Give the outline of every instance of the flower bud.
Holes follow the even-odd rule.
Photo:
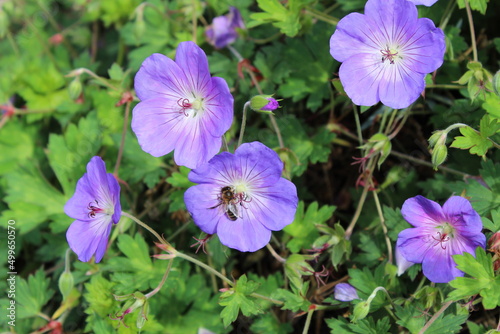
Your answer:
[[[492,83],[493,89],[496,95],[499,96],[500,96],[500,70],[496,72],[497,73],[493,76]]]
[[[396,263],[398,270],[397,275],[400,276],[410,267],[413,265],[414,265],[414,263],[406,260],[406,259],[401,253],[398,246],[396,246],[395,251],[395,255]]]
[[[133,29],[133,33],[137,40],[141,40],[144,34],[146,29],[146,25],[142,15],[136,19]]]
[[[347,283],[340,283],[335,286],[334,291],[334,298],[339,301],[348,302],[356,299],[360,299],[355,288],[351,285]]]
[[[272,111],[276,110],[279,106],[278,100],[275,99],[270,96],[272,95],[258,95],[251,98],[250,102],[250,106],[254,111],[268,113],[273,115]]]
[[[368,315],[370,307],[371,301],[363,301],[355,305],[353,312],[352,322],[356,322],[363,319]]]
[[[428,139],[429,145],[432,148],[439,144],[443,146],[446,142],[447,136],[447,132],[446,132],[443,130],[437,130],[439,131],[434,131],[430,138]]]
[[[69,85],[68,89],[71,99],[76,100],[80,95],[82,91],[82,86],[79,75],[73,79]]]
[[[435,169],[445,161],[447,157],[447,149],[446,145],[436,145],[433,150],[432,152],[432,156],[431,158],[434,169]]]
[[[73,273],[64,271],[59,278],[58,284],[59,288],[60,291],[63,297],[63,300],[66,300],[67,298],[74,286],[74,279],[72,274]]]

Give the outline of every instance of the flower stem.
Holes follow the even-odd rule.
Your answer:
[[[455,301],[450,301],[446,303],[445,303],[438,312],[437,311],[434,315],[424,326],[418,333],[419,334],[423,334],[446,309]]]
[[[126,212],[122,211],[121,214],[123,216],[131,219],[139,225],[147,230],[155,236],[161,244],[168,245],[169,245],[157,232],[148,225],[143,222],[137,218],[130,214]]]
[[[349,240],[351,235],[352,235],[353,230],[356,223],[359,218],[362,209],[370,186],[369,182],[367,182],[364,187],[354,215],[345,233],[345,239]]]
[[[247,110],[250,105],[250,101],[247,101],[244,106],[243,109],[242,122],[239,137],[238,143],[238,147],[242,144],[243,138],[244,133],[246,125],[246,120]]]
[[[335,26],[338,24],[339,20],[335,18],[328,15],[321,11],[319,11],[308,6],[305,10],[305,14],[307,14],[317,19],[328,23]]]
[[[275,258],[281,263],[285,263],[286,261],[286,259],[285,259],[278,254],[276,252],[270,244],[268,243],[266,246],[266,247],[270,252],[273,256]]]
[[[387,228],[385,224],[385,220],[383,214],[383,213],[379,199],[376,191],[372,192],[375,202],[380,221],[381,226],[383,230],[386,242],[388,253],[388,261],[391,265],[393,263],[393,259],[392,248],[390,240],[388,236],[388,232]]]
[[[472,46],[473,54],[473,60],[478,63],[478,58],[476,41],[475,34],[474,26],[471,9],[468,0],[465,0],[465,6],[469,23],[470,29]]]
[[[256,293],[251,293],[250,296],[271,302],[272,303],[278,305],[283,305],[284,303],[284,302],[279,300],[273,299],[263,295]]]
[[[170,260],[168,264],[167,268],[163,276],[161,281],[157,287],[153,290],[145,295],[145,297],[149,299],[151,297],[160,291],[160,290],[166,281],[170,272],[173,262],[173,260]]]
[[[313,312],[314,314],[314,309],[310,309],[308,312],[306,319],[306,320],[302,334],[307,334],[309,332],[309,328],[311,323]]]
[[[178,257],[182,258],[206,270],[211,273],[212,273],[218,277],[230,286],[233,286],[234,284],[233,282],[219,272],[213,268],[202,262],[186,254],[176,251],[174,254]]]
[[[114,173],[112,173],[116,176],[118,176],[118,172],[123,154],[125,140],[128,127],[128,123],[130,111],[130,107],[131,103],[129,100],[127,103],[126,101],[125,114],[124,121],[121,140],[119,149],[116,163],[114,169]]]

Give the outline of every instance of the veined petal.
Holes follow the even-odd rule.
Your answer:
[[[192,182],[203,184],[204,183],[213,183],[222,186],[228,186],[233,178],[234,175],[241,175],[239,166],[234,165],[234,161],[232,158],[232,154],[228,152],[222,152],[213,158],[207,163],[199,166],[188,174],[188,179]]]
[[[398,28],[409,26],[415,23],[418,17],[418,12],[415,5],[407,1],[395,0],[369,0],[365,6],[365,15],[373,20],[374,25],[379,27],[389,39],[395,38]]]
[[[459,231],[460,234],[470,234],[474,235],[481,232],[483,227],[481,219],[477,212],[472,208],[472,206],[468,200],[460,196],[452,196],[444,203],[443,208],[444,215],[445,215],[453,226],[455,228]]]
[[[457,269],[454,261],[450,254],[441,248],[442,247],[437,246],[432,248],[427,252],[424,260],[422,263],[422,269],[425,276],[431,281],[435,283],[446,283],[452,280],[456,277],[460,277],[464,276],[464,273]]]
[[[341,81],[346,92],[353,102],[358,105],[369,106],[373,105],[380,101],[379,94],[379,88],[380,82],[383,76],[383,65],[381,62],[381,56],[374,54],[363,53],[352,57],[343,62],[340,67],[339,74]]]
[[[217,197],[220,193],[220,187],[212,184],[198,184],[200,185],[193,186],[186,190],[184,197],[185,204],[187,209],[197,226],[204,232],[208,234],[216,234],[217,223],[224,218],[224,214],[221,214],[223,208]]]
[[[174,149],[178,140],[183,133],[185,125],[186,117],[182,111],[175,109],[176,101],[163,97],[156,97],[151,99],[143,101],[136,105],[133,110],[133,116],[131,126],[138,139],[141,148],[146,152],[156,157],[159,157],[169,153]]]
[[[111,199],[114,204],[114,212],[112,216],[112,220],[114,224],[118,223],[121,217],[121,205],[119,195],[120,197],[120,187],[117,180],[116,179],[113,174],[109,173],[108,172],[107,177],[108,183],[110,191],[110,195]]]
[[[72,223],[68,229],[66,235],[68,243],[71,249],[77,254],[80,261],[85,262],[89,261],[94,254],[96,254],[96,262],[99,262],[102,258],[105,251],[111,227],[111,223],[109,216],[101,215],[101,219],[95,219],[91,222],[85,221],[79,221],[77,220]]]
[[[180,126],[180,134],[175,144],[174,159],[176,164],[185,166],[189,168],[195,168],[205,163],[219,152],[222,142],[222,137],[213,137],[207,130],[202,120],[198,118],[199,119],[189,119],[182,122]]]
[[[363,53],[370,53],[377,52],[380,48],[380,42],[374,33],[378,31],[377,26],[372,25],[365,15],[357,13],[351,13],[340,20],[335,31],[330,40],[330,52],[333,58],[340,62],[344,62],[351,57]]]
[[[382,80],[380,80],[379,93],[380,101],[385,105],[395,109],[401,109],[407,107],[416,100],[423,91],[425,87],[425,74],[419,73],[414,71],[405,64],[392,64],[386,62],[381,65],[385,68],[382,73]]]
[[[426,18],[422,18],[417,21],[416,30],[406,37],[406,41],[404,47],[404,62],[406,67],[410,68],[414,71],[422,73],[429,73],[434,71],[442,65],[446,46],[444,32],[440,29],[435,27],[434,22]]]
[[[401,212],[405,220],[409,223],[416,227],[426,226],[430,227],[438,225],[440,222],[444,222],[445,218],[442,211],[441,206],[437,203],[419,195],[419,196],[414,197],[406,200],[402,207]]]
[[[428,239],[429,239],[426,229],[422,228],[410,228],[399,232],[397,244],[400,252],[403,257],[408,261],[415,263],[422,263],[429,249],[433,247],[433,243],[430,243]]]
[[[188,91],[192,92],[201,93],[201,95],[206,96],[208,92],[212,90],[212,82],[209,70],[207,57],[206,56],[202,49],[193,42],[188,41],[179,44],[176,54],[175,61],[185,74],[187,81],[183,85]]]
[[[249,219],[255,219],[260,221],[264,226],[270,230],[275,231],[281,230],[286,226],[293,222],[298,202],[297,191],[295,185],[291,182],[282,178],[273,184],[273,186],[259,190],[258,195],[253,196],[251,202],[243,204],[248,208],[246,210],[242,209],[252,215]]]
[[[244,217],[243,218],[232,221],[228,219],[221,219],[217,227],[217,233],[221,243],[228,247],[236,249],[243,252],[252,252],[260,249],[270,242],[271,235],[271,231],[265,227],[259,222],[250,220]]]
[[[233,120],[234,112],[233,106],[234,102],[233,96],[230,93],[227,83],[224,79],[216,77],[212,77],[212,85],[213,89],[206,98],[205,102],[205,113],[203,116],[203,121],[206,125],[207,130],[213,137],[221,137],[231,126]]]
[[[78,181],[74,195],[67,201],[64,207],[64,212],[70,217],[82,221],[90,221],[89,210],[88,208],[89,204],[95,200],[95,196],[93,194],[87,176],[86,172]]]
[[[166,98],[171,98],[175,100],[186,97],[186,91],[185,86],[188,81],[184,72],[173,60],[161,54],[155,53],[145,59],[136,75],[134,82],[134,87],[137,95],[141,101],[159,96]]]
[[[263,187],[275,184],[281,177],[281,173],[283,169],[283,164],[276,152],[259,142],[252,142],[241,146],[236,149],[234,157],[238,159],[238,165],[241,166],[242,179],[249,184],[256,188]]]

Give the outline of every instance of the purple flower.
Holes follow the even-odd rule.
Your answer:
[[[453,279],[465,275],[462,271],[458,270],[452,256],[466,252],[474,255],[477,247],[485,247],[486,240],[485,235],[481,233],[482,227],[481,219],[468,200],[462,197],[454,196],[448,199],[442,207],[434,201],[429,200],[422,196],[416,196],[405,201],[401,211],[404,218],[415,227],[404,230],[399,234],[396,246],[400,253],[407,261],[415,263],[422,263],[423,274],[431,281],[437,283],[446,283]]]
[[[330,53],[337,61],[342,62],[339,72],[340,79],[347,94],[355,104],[369,106],[373,105],[380,101],[387,106],[394,108],[403,108],[407,107],[416,100],[425,88],[424,78],[426,74],[434,71],[442,65],[445,48],[445,41],[443,32],[428,18],[418,18],[416,6],[407,0],[368,0],[365,7],[365,14],[352,13],[341,19],[330,41]]]
[[[178,47],[175,62],[166,56],[159,54],[153,54],[144,61],[135,78],[135,90],[141,102],[135,106],[133,111],[132,128],[138,138],[139,143],[143,150],[156,157],[162,156],[175,149],[174,160],[179,165],[195,168],[211,159],[214,155],[218,153],[222,144],[222,135],[230,128],[233,117],[233,98],[224,79],[210,76],[207,58],[202,49],[192,42],[181,42]]]
[[[261,143],[254,142],[242,144],[233,154],[227,152],[223,152],[216,156],[207,163],[190,172],[188,179],[199,184],[187,190],[184,197],[187,209],[191,214],[196,225],[207,234],[217,234],[222,244],[241,251],[255,251],[265,246],[271,238],[271,231],[277,231],[282,229],[293,221],[298,202],[296,187],[293,183],[281,177],[283,166],[278,154]]]
[[[245,26],[240,13],[239,10],[234,7],[230,7],[230,11],[227,15],[223,16],[215,17],[211,25],[206,28],[206,35],[210,44],[214,45],[217,48],[223,48],[232,43],[237,39],[238,35],[236,28],[243,29],[245,28]]]
[[[438,1],[439,0],[407,0],[417,5],[424,5],[428,7],[432,6],[432,5]]]
[[[336,285],[335,284],[334,293],[334,298],[339,301],[348,302],[356,299],[360,299],[355,288],[351,285],[347,283],[340,283]]]
[[[120,194],[120,186],[112,173],[106,173],[106,167],[104,162],[100,157],[94,156],[87,165],[87,171],[77,183],[75,194],[69,199],[64,208],[65,213],[71,218],[76,219],[70,226],[66,234],[67,240],[71,249],[78,255],[79,261],[88,262],[95,253],[95,263],[100,262],[106,250],[108,238],[111,230],[112,223],[118,223],[121,215]]]

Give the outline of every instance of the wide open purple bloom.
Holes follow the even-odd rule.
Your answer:
[[[224,79],[216,77],[211,77],[208,67],[207,57],[202,49],[192,42],[181,42],[178,47],[175,62],[166,56],[159,54],[153,54],[144,61],[135,78],[135,90],[141,102],[135,106],[133,111],[132,128],[137,136],[141,148],[155,157],[163,156],[175,149],[174,158],[176,164],[194,168],[206,162],[219,152],[222,142],[222,135],[230,128],[233,117],[233,98]]]
[[[223,48],[232,43],[237,39],[238,35],[236,28],[243,29],[245,28],[244,22],[238,9],[234,7],[230,7],[230,11],[227,15],[223,16],[215,17],[211,25],[206,28],[206,35],[210,44],[214,45],[217,49]]]
[[[459,196],[454,196],[448,199],[442,207],[434,201],[429,200],[422,196],[416,196],[405,201],[401,211],[404,218],[415,227],[404,230],[399,234],[396,246],[400,253],[407,261],[415,263],[422,263],[423,274],[431,281],[437,283],[446,283],[453,279],[465,275],[462,271],[458,270],[452,256],[466,252],[474,255],[477,247],[485,247],[486,241],[485,235],[481,233],[483,227],[480,216],[472,207],[468,200]]]
[[[259,142],[242,144],[233,154],[227,152],[223,152],[216,156],[207,163],[190,172],[189,180],[200,184],[187,189],[184,198],[187,209],[191,214],[196,225],[207,234],[217,234],[222,244],[241,251],[255,251],[265,246],[271,238],[271,231],[277,231],[282,229],[293,221],[298,202],[296,187],[293,183],[281,177],[283,165],[277,153]]]
[[[365,7],[365,14],[352,13],[341,19],[330,41],[330,53],[337,61],[342,62],[339,72],[340,79],[347,94],[356,105],[371,106],[380,101],[387,106],[394,108],[405,108],[415,101],[423,91],[425,87],[424,75],[434,71],[442,65],[445,48],[445,41],[443,31],[436,27],[430,19],[417,17],[417,10],[415,5],[405,0],[368,0]]]
[[[70,226],[66,234],[67,240],[71,249],[77,254],[80,261],[88,262],[95,253],[95,263],[100,262],[106,250],[108,238],[111,230],[112,223],[118,223],[121,215],[120,194],[120,186],[112,173],[106,173],[106,167],[104,162],[100,157],[94,156],[87,165],[87,171],[78,182],[73,197],[69,199],[64,208],[65,213],[71,218],[76,219]]]

